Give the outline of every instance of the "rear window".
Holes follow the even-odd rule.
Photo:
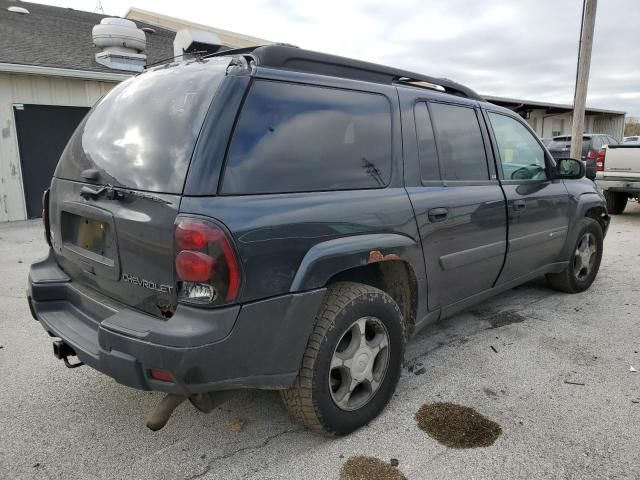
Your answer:
[[[219,85],[224,77],[230,59],[220,58],[197,63],[183,64],[148,72],[119,84],[97,103],[77,128],[62,155],[55,173],[56,177],[81,181],[86,181],[80,176],[84,169],[96,169],[100,172],[99,183],[157,192],[181,193],[193,148],[208,108]]]
[[[564,137],[556,137],[546,146],[550,150],[560,150],[564,148],[570,148],[571,144],[571,136],[566,136]],[[583,137],[583,141],[582,146],[583,150],[587,150],[591,139],[590,137]]]
[[[391,113],[389,101],[383,95],[312,86],[269,81],[256,81],[252,87],[241,112],[229,149],[221,192],[227,194],[247,194],[378,188],[388,184],[391,173]]]

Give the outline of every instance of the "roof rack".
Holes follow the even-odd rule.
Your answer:
[[[376,64],[318,52],[301,49],[293,46],[278,44],[218,52],[213,55],[250,54],[260,66],[291,69],[297,71],[319,74],[386,84],[402,84],[422,88],[426,88],[475,100],[484,101],[482,97],[470,88],[447,79],[431,77],[421,74]]]

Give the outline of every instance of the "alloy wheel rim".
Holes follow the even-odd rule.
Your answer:
[[[573,260],[573,271],[576,278],[581,281],[587,278],[591,273],[597,257],[597,245],[595,237],[591,232],[586,232],[581,238],[576,247]]]
[[[389,360],[389,336],[386,328],[380,319],[370,316],[357,319],[342,335],[334,351],[331,361],[329,372],[329,387],[332,399],[336,406],[342,410],[351,411],[359,409],[368,403],[375,395],[379,389],[385,376]]]

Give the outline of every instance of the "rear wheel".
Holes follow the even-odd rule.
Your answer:
[[[622,214],[627,204],[628,198],[626,194],[618,192],[613,192],[606,190],[604,194],[606,200],[607,208],[608,212],[612,214]]]
[[[345,435],[373,420],[385,407],[395,390],[399,377],[405,342],[404,327],[402,315],[395,301],[383,291],[370,286],[352,282],[339,282],[329,287],[324,303],[317,315],[314,329],[303,357],[303,364],[292,388],[281,393],[284,402],[292,416],[309,428],[331,435]]]
[[[601,261],[603,249],[603,233],[600,224],[595,220],[591,218],[582,218],[576,244],[571,252],[571,256],[567,268],[561,272],[556,274],[547,274],[546,278],[552,288],[569,293],[577,293],[587,290],[593,282],[598,272]]]

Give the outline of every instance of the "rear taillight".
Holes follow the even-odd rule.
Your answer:
[[[42,219],[45,231],[45,240],[50,247],[52,245],[51,240],[50,222],[49,215],[49,198],[50,190],[46,189],[43,193],[42,198]]]
[[[606,148],[601,148],[596,158],[596,171],[604,171],[605,165]]]
[[[175,230],[175,245],[176,249],[175,264],[175,269],[178,280],[178,298],[180,302],[201,305],[217,306],[233,302],[238,296],[241,278],[241,273],[237,257],[229,237],[223,227],[212,221],[196,217],[179,216],[176,221]]]
[[[586,158],[589,159],[595,159],[597,156],[597,152],[593,149],[590,148],[587,152]]]

